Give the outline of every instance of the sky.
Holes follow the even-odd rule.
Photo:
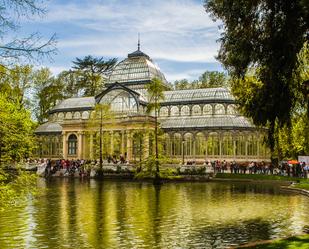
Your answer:
[[[42,5],[47,9],[47,14],[41,17],[34,17],[22,21],[20,30],[23,34],[39,32],[45,37],[51,37],[55,32],[57,39],[57,54],[53,57],[53,61],[44,61],[40,66],[49,67],[54,74],[71,68],[73,60],[77,57],[81,58],[87,55],[102,57],[107,60],[115,57],[120,61],[126,58],[127,54],[136,50],[138,33],[140,33],[141,49],[144,53],[148,54],[160,68],[169,82],[186,78],[190,80],[196,79],[206,70],[223,70],[222,66],[215,58],[219,48],[218,40],[220,36],[219,23],[213,21],[204,9],[202,0],[86,0],[82,1],[72,0],[49,0]]]

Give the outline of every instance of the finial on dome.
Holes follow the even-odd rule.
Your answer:
[[[138,51],[140,51],[140,33],[138,33]]]

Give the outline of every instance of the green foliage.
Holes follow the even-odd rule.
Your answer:
[[[235,80],[233,85],[235,97],[241,104],[245,102],[248,108],[245,108],[247,116],[252,118],[253,122],[257,125],[267,126],[269,133],[268,139],[270,147],[273,153],[275,146],[275,128],[277,124],[280,128],[284,125],[290,126],[291,118],[295,105],[298,82],[294,80],[294,71],[298,65],[298,54],[301,50],[306,40],[306,33],[308,29],[308,9],[305,2],[301,0],[295,1],[275,0],[277,1],[250,1],[242,0],[238,1],[230,0],[225,1],[213,0],[207,0],[205,4],[206,11],[211,13],[215,19],[219,19],[223,21],[224,28],[221,39],[221,47],[219,53],[218,58],[228,70],[230,74]],[[247,83],[251,80],[246,78],[252,67],[259,69],[255,72],[253,83]],[[252,94],[251,101],[246,99],[248,90],[244,89],[249,85]],[[242,92],[242,88],[245,94],[236,94]]]
[[[23,107],[16,103],[7,94],[1,92],[0,95],[0,164],[4,162],[8,163],[13,161],[18,162],[24,158],[29,156],[35,145],[33,137],[34,124],[31,119],[30,112]]]
[[[288,181],[294,181],[309,182],[309,181],[303,178],[289,177],[288,176],[272,175],[253,174],[239,174],[221,173],[216,173],[216,178],[236,179],[258,180],[269,180]]]
[[[99,93],[103,89],[104,81],[105,77],[111,70],[115,65],[117,63],[117,59],[114,58],[107,61],[104,61],[103,57],[97,58],[93,57],[89,55],[82,59],[78,58],[73,62],[74,66],[73,65],[74,72],[78,75],[77,79],[76,86],[83,96],[93,96]]]
[[[216,71],[205,71],[199,78],[198,80],[191,81],[191,82],[186,79],[178,80],[175,81],[174,84],[176,90],[196,89],[207,88],[223,87],[227,87],[229,86],[229,82],[227,77],[225,73]]]
[[[149,103],[147,106],[147,113],[149,113],[153,111],[155,112],[155,116],[157,116],[157,112],[160,107],[160,101],[161,103],[164,99],[164,91],[166,87],[165,86],[161,80],[157,78],[153,78],[150,83],[146,85],[146,87],[149,97]]]
[[[29,197],[29,194],[37,194],[36,183],[37,175],[24,172],[19,170],[10,175],[2,170],[0,168],[0,212],[7,207],[13,205],[17,205],[21,202],[25,200]]]
[[[257,249],[305,249],[309,248],[309,235],[302,235],[300,236],[294,236],[289,238],[277,240],[275,240],[271,242],[260,244],[253,245],[245,247],[240,247],[238,248]]]

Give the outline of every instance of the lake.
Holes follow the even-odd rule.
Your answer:
[[[127,248],[224,248],[249,242],[284,237],[301,233],[304,227],[309,224],[309,198],[304,196],[285,193],[280,190],[279,186],[264,184],[210,182],[204,183],[167,183],[158,188],[149,183],[122,181],[105,181],[70,179],[53,179],[49,181],[38,179],[38,186],[40,193],[38,197],[29,200],[26,205],[10,208],[0,213],[0,248]]]

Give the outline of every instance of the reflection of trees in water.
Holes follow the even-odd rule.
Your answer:
[[[271,224],[264,220],[258,219],[247,220],[247,221],[235,224],[214,225],[213,226],[201,227],[194,229],[186,239],[190,242],[188,246],[193,248],[199,245],[204,245],[203,248],[226,248],[232,245],[238,245],[253,241],[267,240],[271,238]]]
[[[153,232],[154,242],[155,245],[159,245],[161,241],[162,234],[161,234],[162,232],[160,228],[161,226],[161,222],[160,203],[160,197],[161,185],[154,185],[155,197],[154,202],[154,206],[152,210],[153,215],[152,220],[153,227],[152,228]]]

